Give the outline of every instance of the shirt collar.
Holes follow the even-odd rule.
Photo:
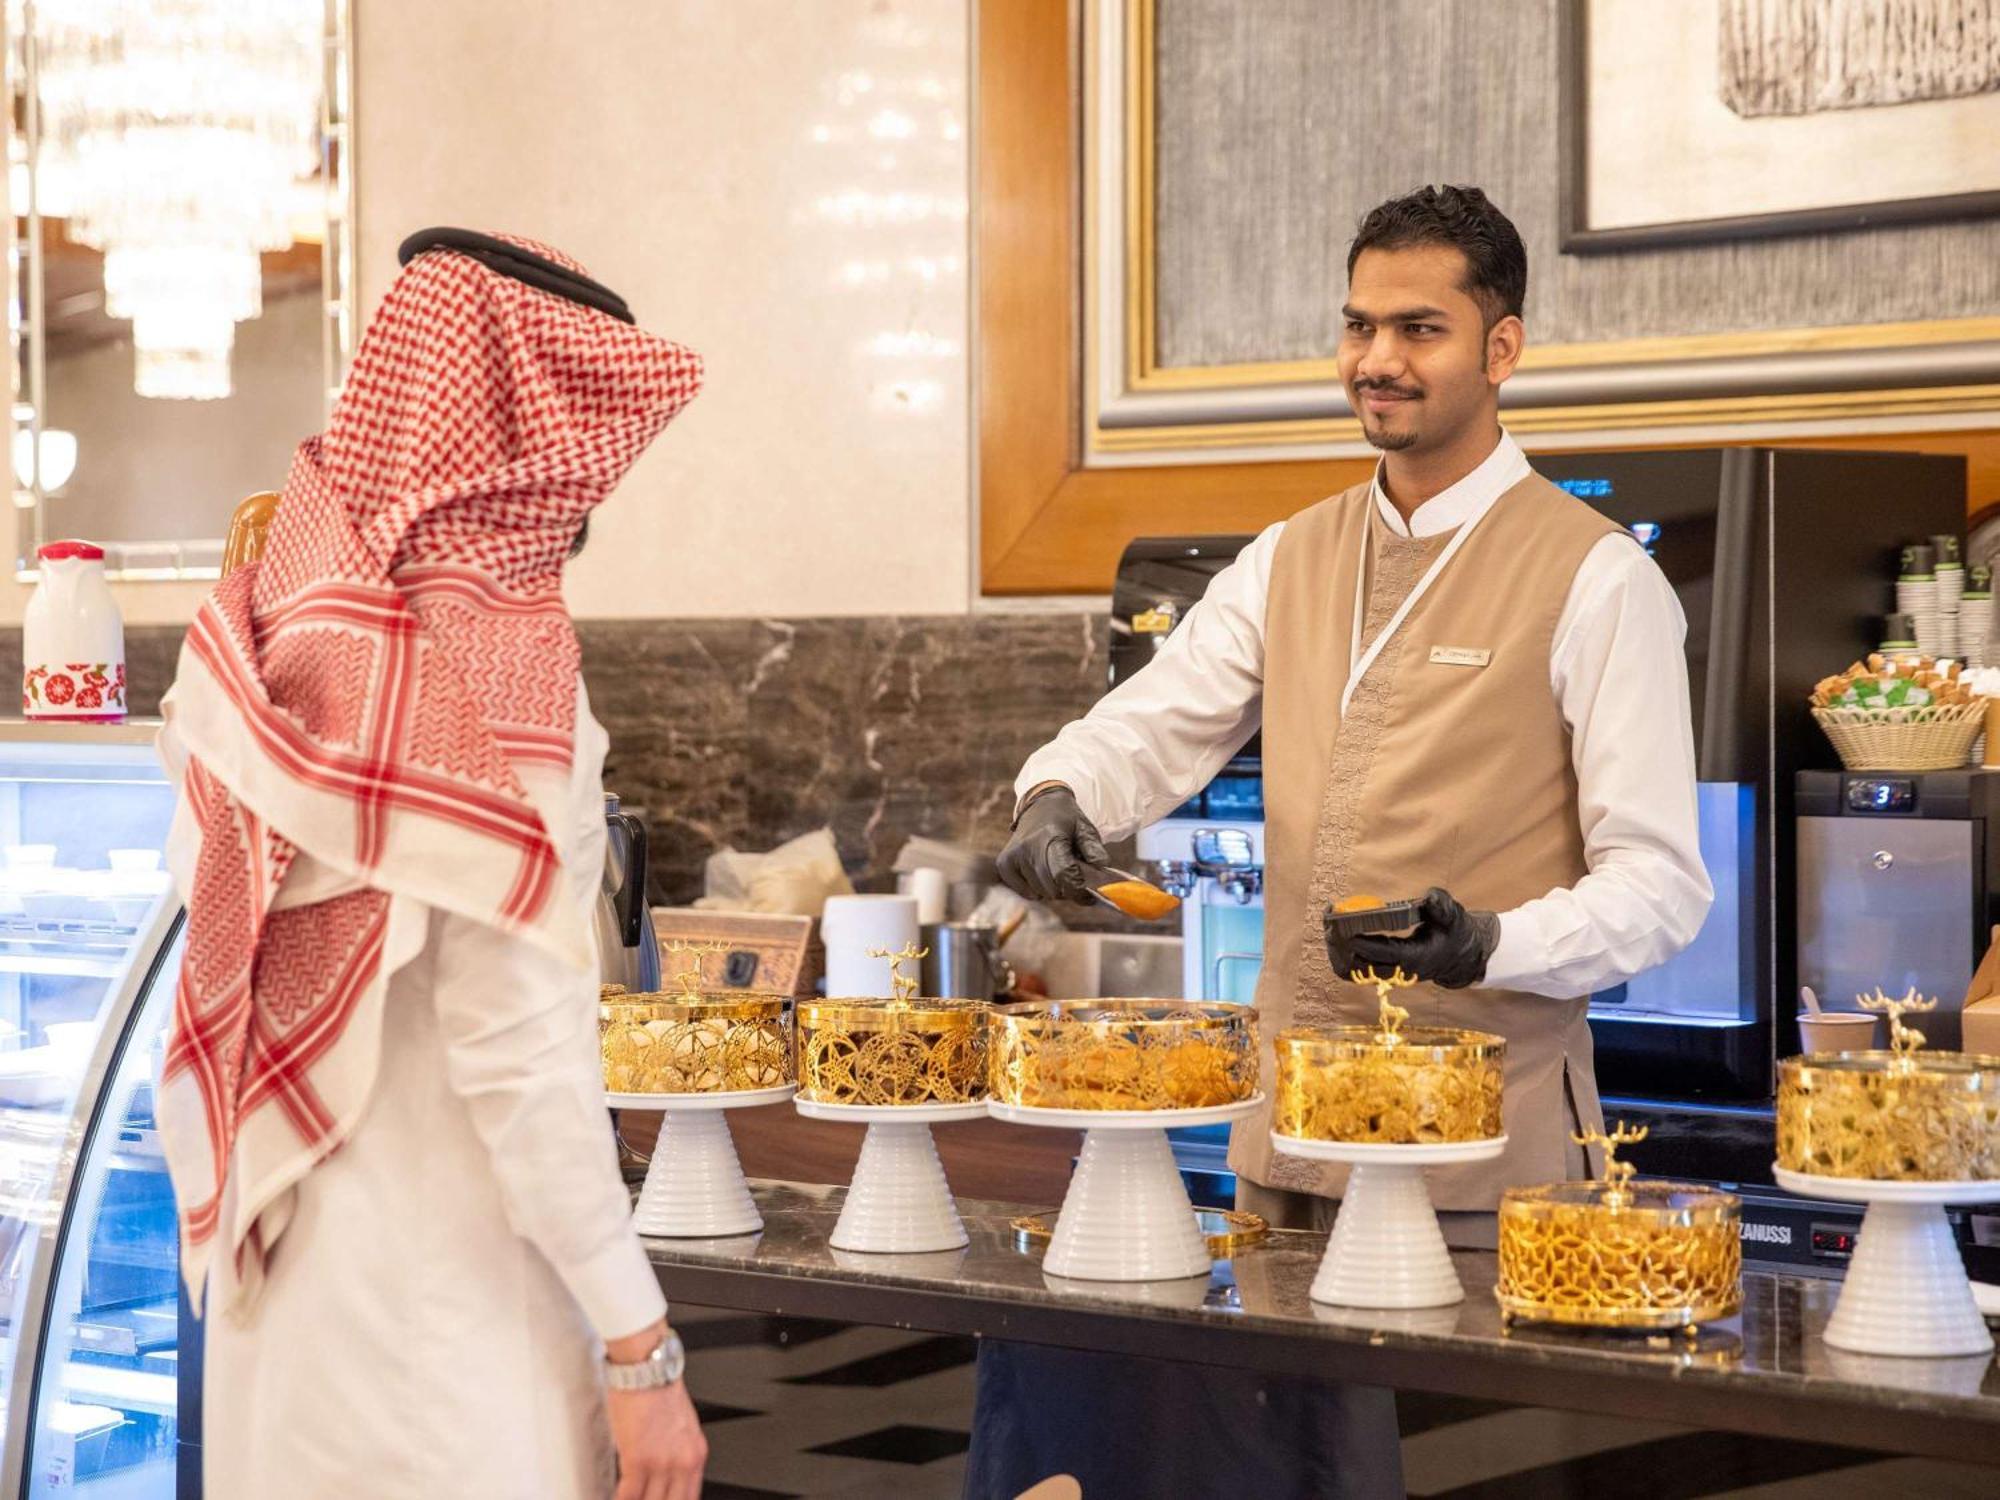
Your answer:
[[[1427,538],[1457,529],[1475,512],[1527,476],[1531,467],[1515,440],[1503,429],[1496,447],[1474,470],[1417,508],[1408,525],[1383,490],[1379,462],[1371,487],[1377,510],[1392,533],[1404,537]]]

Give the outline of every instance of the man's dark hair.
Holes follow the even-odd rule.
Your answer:
[[[1359,255],[1367,249],[1394,250],[1439,244],[1460,250],[1468,265],[1467,277],[1461,288],[1481,305],[1488,329],[1503,316],[1522,316],[1527,288],[1527,259],[1525,247],[1514,225],[1477,187],[1426,186],[1410,194],[1381,203],[1364,217],[1348,251],[1347,270],[1350,280]]]

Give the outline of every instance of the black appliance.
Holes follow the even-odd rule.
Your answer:
[[[1206,591],[1214,577],[1230,565],[1253,538],[1247,535],[1144,537],[1132,541],[1123,552],[1116,577],[1110,618],[1109,685],[1115,687],[1142,669]],[[1210,784],[1173,815],[1177,817],[1262,821],[1261,737],[1253,735]]]
[[[1718,897],[1702,933],[1684,954],[1626,986],[1593,997],[1591,1015],[1600,1082],[1607,1092],[1648,1098],[1769,1100],[1797,989],[1793,788],[1800,769],[1838,766],[1837,757],[1809,715],[1812,685],[1878,644],[1881,616],[1891,608],[1898,547],[1911,538],[1964,529],[1966,465],[1956,456],[1741,447],[1538,454],[1529,460],[1539,472],[1632,531],[1664,569],[1685,611],[1704,854]]]

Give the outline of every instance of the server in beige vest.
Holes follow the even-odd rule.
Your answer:
[[[1473,1027],[1506,1036],[1505,1153],[1496,1163],[1436,1174],[1432,1192],[1461,1244],[1486,1238],[1501,1189],[1583,1172],[1571,1132],[1600,1121],[1584,998],[1668,959],[1696,935],[1712,894],[1699,854],[1683,618],[1665,577],[1629,534],[1536,475],[1499,421],[1499,391],[1522,357],[1527,258],[1516,229],[1476,188],[1428,188],[1370,212],[1351,247],[1337,364],[1367,440],[1383,454],[1373,478],[1264,531],[1213,584],[1148,666],[1027,761],[1002,876],[1018,891],[1043,899],[1081,896],[1081,864],[1197,793],[1261,725],[1266,819],[1265,959],[1257,994],[1270,1083],[1269,1038],[1287,1025],[1372,1019],[1374,995],[1344,979],[1352,961],[1400,965],[1426,983],[1402,997],[1416,1023]],[[1340,1172],[1272,1153],[1267,1112],[1236,1127],[1230,1155],[1242,1202],[1284,1225],[1325,1226],[1343,1182]],[[1373,939],[1330,955],[1322,923],[1329,904],[1364,892],[1390,899],[1426,894],[1422,924],[1406,939]],[[1259,1495],[1336,1493],[1317,1474]]]

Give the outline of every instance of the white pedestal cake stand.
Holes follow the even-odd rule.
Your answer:
[[[1208,1275],[1212,1260],[1165,1133],[1168,1128],[1225,1123],[1247,1116],[1261,1104],[1262,1095],[1234,1104],[1207,1108],[1148,1111],[1102,1111],[988,1103],[992,1117],[1006,1122],[1085,1131],[1079,1160],[1042,1262],[1046,1274],[1082,1281],[1142,1282]]]
[[[1823,1335],[1828,1346],[1857,1353],[1910,1357],[1943,1357],[1992,1353],[1996,1343],[1977,1307],[1963,1261],[1943,1209],[1946,1205],[1989,1201],[2000,1194],[2000,1184],[1985,1182],[1870,1181],[1803,1173],[1776,1166],[1773,1171],[1780,1187],[1803,1196],[1866,1203],[1866,1212],[1837,1302]]]
[[[693,1094],[635,1094],[606,1092],[605,1099],[610,1108],[662,1112],[661,1127],[635,1211],[634,1224],[640,1235],[663,1238],[720,1238],[760,1231],[763,1222],[751,1198],[724,1114],[727,1110],[773,1104],[791,1098],[797,1086],[789,1083],[765,1089]]]
[[[794,1103],[798,1113],[806,1118],[867,1126],[857,1166],[828,1244],[838,1250],[890,1254],[956,1250],[968,1244],[968,1235],[958,1215],[931,1132],[932,1124],[986,1117],[986,1102],[915,1105],[847,1105],[797,1098]]]
[[[1414,1144],[1354,1143],[1293,1138],[1273,1132],[1273,1145],[1281,1153],[1309,1160],[1347,1163],[1352,1169],[1326,1251],[1309,1293],[1312,1301],[1337,1306],[1378,1309],[1410,1309],[1445,1306],[1462,1301],[1465,1293],[1450,1259],[1421,1169],[1489,1160],[1503,1153],[1507,1137],[1460,1143]]]

